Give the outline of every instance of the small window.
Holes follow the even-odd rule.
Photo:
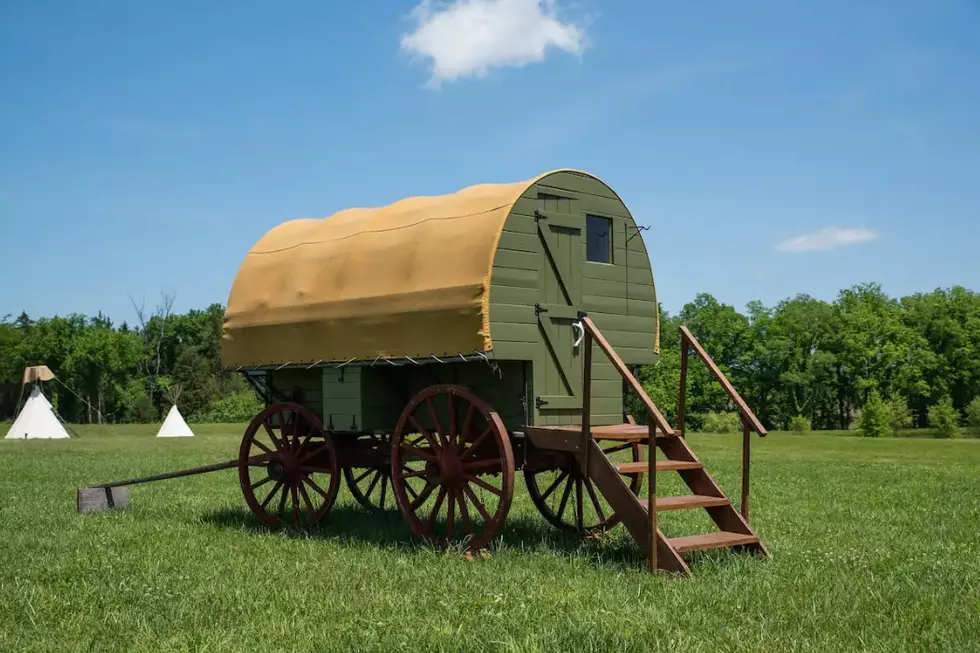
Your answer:
[[[587,215],[587,260],[592,262],[607,263],[612,263],[612,219],[602,217]]]

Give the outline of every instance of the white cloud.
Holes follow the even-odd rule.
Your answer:
[[[431,84],[436,86],[443,81],[450,81],[469,76],[483,76],[493,67],[520,66],[544,60],[551,48],[579,55],[586,47],[585,28],[559,19],[554,0],[457,0],[438,2],[424,0],[411,12],[416,25],[414,30],[401,37],[401,48],[407,52],[431,60]]]
[[[780,243],[776,246],[776,250],[790,252],[813,251],[824,251],[850,245],[873,241],[878,238],[878,233],[864,227],[852,228],[843,228],[831,226],[822,229],[795,237]]]

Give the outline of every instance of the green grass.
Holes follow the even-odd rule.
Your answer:
[[[645,573],[622,526],[600,541],[583,542],[557,535],[534,510],[519,480],[508,526],[492,557],[469,562],[456,553],[433,551],[414,543],[400,518],[373,517],[353,506],[346,489],[324,528],[304,537],[263,532],[246,515],[234,471],[133,487],[131,511],[79,516],[74,505],[76,488],[92,483],[234,458],[241,427],[197,425],[198,437],[188,440],[156,440],[153,427],[76,428],[79,437],[68,441],[0,442],[0,651],[458,651],[882,651],[980,651],[980,442],[966,440],[871,439],[816,435],[776,435],[753,441],[753,523],[774,555],[767,561],[721,551],[694,557],[691,581]],[[688,439],[729,493],[737,496],[740,447],[738,436],[692,436]],[[700,515],[667,514],[663,521],[670,535],[704,525]]]

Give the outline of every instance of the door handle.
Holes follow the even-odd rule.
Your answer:
[[[573,348],[577,348],[583,340],[585,333],[584,327],[580,320],[572,323],[573,330],[575,329],[579,330],[579,334],[573,344]]]

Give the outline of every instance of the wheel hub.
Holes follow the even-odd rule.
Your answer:
[[[281,482],[288,484],[295,484],[301,475],[298,460],[295,456],[285,454],[281,454],[271,460],[268,466],[268,474],[274,481]]]

